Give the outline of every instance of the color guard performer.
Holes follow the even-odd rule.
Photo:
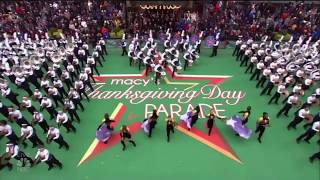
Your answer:
[[[174,133],[174,127],[176,124],[176,122],[174,118],[169,115],[166,119],[166,128],[167,142],[171,141],[170,140],[170,132]]]
[[[261,139],[263,134],[264,134],[265,128],[270,126],[269,121],[270,120],[268,114],[269,113],[264,112],[262,117],[259,118],[257,122],[257,127],[255,131],[255,133],[257,133],[259,132],[258,140],[260,144],[261,143]]]
[[[130,132],[128,127],[125,125],[123,125],[120,130],[121,143],[123,147],[122,149],[123,151],[127,148],[126,147],[125,141],[128,141],[133,144],[134,148],[136,145],[135,141],[132,140],[132,136]]]

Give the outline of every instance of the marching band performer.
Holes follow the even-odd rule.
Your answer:
[[[39,138],[35,131],[32,127],[33,126],[31,126],[27,124],[22,124],[21,130],[20,141],[24,141],[23,142],[27,139],[31,141],[30,142],[34,145],[32,145],[32,148],[36,147],[38,145],[43,145],[43,143]]]
[[[120,130],[121,143],[123,147],[122,149],[123,151],[127,148],[126,147],[125,141],[128,141],[133,144],[134,148],[136,145],[136,144],[134,140],[132,140],[132,136],[130,132],[128,127],[125,125],[123,125]]]
[[[85,90],[85,86],[82,80],[76,80],[74,84],[74,87],[76,91],[77,91],[80,96],[80,99],[84,99],[82,97],[82,93],[86,98],[89,103],[90,100]]]
[[[0,112],[4,117],[9,118],[8,107],[2,103],[1,99],[0,102]]]
[[[80,123],[80,118],[75,108],[75,106],[73,102],[69,99],[67,99],[69,98],[65,99],[64,104],[64,110],[68,112],[71,118],[72,123],[74,121],[74,117],[76,118],[78,123]]]
[[[296,129],[296,126],[303,121],[303,120],[308,118],[310,114],[309,107],[308,105],[298,111],[298,113],[296,114],[294,119],[288,124],[287,129],[290,130],[292,128]]]
[[[52,139],[55,143],[59,144],[59,148],[60,150],[63,146],[68,150],[69,150],[69,146],[67,142],[66,142],[61,134],[59,129],[54,127],[49,127],[49,129],[47,133],[47,142],[49,145],[52,141]]]
[[[22,124],[27,124],[29,125],[28,121],[25,119],[20,110],[15,108],[11,106],[11,107],[8,108],[9,120],[9,121],[13,122],[11,121],[15,121],[21,128],[22,126]]]
[[[313,137],[318,133],[319,133],[320,127],[320,121],[317,121],[313,123],[311,127],[307,130],[306,131],[306,132],[299,136],[296,140],[297,143],[299,144],[302,139],[309,144],[310,144],[309,140]]]
[[[58,113],[53,107],[52,100],[46,96],[43,96],[43,97],[40,104],[40,111],[42,111],[44,107],[47,110],[50,115],[50,119],[54,119],[54,118]]]
[[[86,74],[84,70],[83,69],[79,75],[79,80],[81,80],[83,82],[84,86],[88,86],[89,87],[91,91],[95,91],[94,90],[92,86],[89,78],[87,72]]]
[[[287,83],[283,82],[279,84],[277,88],[277,90],[269,101],[268,104],[271,104],[274,99],[275,104],[278,104],[278,99],[279,101],[280,96],[286,94],[288,91],[286,85],[286,84]]]
[[[125,40],[125,34],[123,34],[122,41],[121,42],[122,52],[122,56],[125,56],[123,55],[128,54],[127,49],[126,51],[127,42]]]
[[[278,115],[276,115],[278,119],[279,117],[283,112],[285,116],[288,117],[288,113],[290,109],[291,109],[293,105],[297,105],[299,100],[299,97],[297,93],[292,94],[294,95],[289,96],[289,97],[286,104],[285,105],[277,114]]]
[[[36,153],[34,164],[37,164],[41,162],[45,162],[49,167],[48,170],[50,170],[55,166],[53,165],[57,165],[60,169],[62,169],[62,165],[63,166],[61,162],[57,159],[56,158],[54,155],[49,152],[49,150],[45,149],[44,146],[40,146],[38,149],[37,154]]]
[[[24,96],[21,104],[20,107],[21,110],[27,109],[30,114],[33,115],[34,111],[36,111],[36,108],[33,106],[31,101],[28,97]]]
[[[54,78],[53,84],[53,88],[54,87],[57,89],[59,93],[61,98],[65,97],[69,96],[68,95],[65,89],[64,88],[63,84],[61,80],[57,78]]]
[[[58,111],[57,118],[56,116],[56,121],[59,127],[61,126],[61,125],[65,127],[67,131],[67,133],[69,133],[71,129],[74,133],[76,132],[76,128],[73,126],[71,121],[69,121],[69,116],[68,118],[67,114],[62,111]]]
[[[60,107],[59,106],[58,102],[63,105],[62,96],[59,94],[58,89],[53,86],[49,86],[48,91],[48,96],[52,98],[54,100],[56,107]]]
[[[20,104],[18,100],[17,101],[17,96],[19,96],[19,94],[12,92],[12,90],[8,87],[3,87],[5,88],[1,88],[1,92],[2,96],[6,98],[11,101],[11,102],[17,106],[20,106]]]
[[[74,104],[76,108],[77,110],[78,108],[78,104],[80,107],[82,112],[83,110],[84,112],[84,107],[82,103],[81,102],[81,98],[79,94],[74,88],[70,88],[70,90],[68,94],[68,97],[71,99]]]
[[[33,165],[33,160],[29,157],[22,151],[20,149],[18,145],[14,143],[10,142],[9,141],[6,145],[6,153],[8,153],[8,154],[11,159],[13,158],[21,162],[22,162],[22,167],[25,167],[26,163],[26,161],[27,159],[32,167]]]
[[[44,134],[46,134],[49,129],[48,123],[47,122],[44,118],[42,113],[38,111],[34,111],[32,123],[33,125],[35,124],[39,124],[39,125],[42,129]]]
[[[96,75],[100,75],[100,74],[96,66],[96,62],[94,58],[92,56],[88,56],[87,63],[88,64],[84,67],[88,67],[86,66],[90,67],[91,71],[91,74],[93,74],[93,70],[96,70],[94,71],[98,74]]]
[[[19,139],[15,132],[13,131],[12,127],[8,124],[6,120],[0,120],[0,136],[3,137],[1,136],[6,136],[8,140],[12,143],[18,144]],[[22,143],[25,144],[27,143]]]

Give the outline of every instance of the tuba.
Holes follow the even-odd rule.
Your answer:
[[[56,54],[52,56],[51,59],[54,64],[60,64],[61,62],[61,56],[60,55],[56,55]]]
[[[36,51],[36,55],[40,57],[44,57],[45,55],[45,50],[42,48],[38,48]]]

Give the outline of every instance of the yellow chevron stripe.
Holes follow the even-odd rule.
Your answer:
[[[207,140],[195,134],[194,134],[187,130],[181,127],[177,126],[176,128],[183,133],[201,142],[221,153],[225,155],[231,159],[241,164],[243,164],[242,161],[235,156],[231,153],[218,146]]]
[[[86,152],[83,156],[81,160],[80,161],[77,166],[79,167],[92,153],[97,145],[99,141],[95,138],[93,142],[91,144]],[[113,112],[110,117],[112,120],[115,117],[120,110],[123,105],[122,103],[119,103],[116,108]],[[102,121],[104,120],[103,118]]]

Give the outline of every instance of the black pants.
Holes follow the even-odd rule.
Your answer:
[[[267,86],[261,91],[260,95],[264,95],[267,91],[267,95],[270,95],[272,90],[274,87],[274,82],[273,84],[270,80],[267,84]]]
[[[44,162],[49,166],[50,169],[54,167],[54,165],[56,165],[60,167],[61,168],[62,167],[62,163],[57,159],[56,159],[54,155],[50,154],[49,153],[49,157],[47,161]]]
[[[212,132],[213,125],[209,125],[211,126],[208,125],[208,135],[210,136],[211,134],[211,130]]]
[[[304,138],[305,141],[308,142],[309,142],[309,141],[312,137],[316,135],[317,131],[315,131],[311,128],[310,127],[307,131],[297,138],[297,140],[298,142],[302,140]]]
[[[77,120],[77,122],[80,122],[80,118],[77,113],[75,109],[68,109],[68,112],[71,118],[71,121],[74,121],[74,116]]]
[[[166,128],[167,140],[169,143],[170,139],[170,132],[174,133],[174,129],[173,125],[167,125]]]
[[[30,97],[33,95],[33,94],[28,83],[26,82],[25,82],[20,85],[22,86],[18,86],[23,89],[27,92]]]
[[[101,75],[100,74],[97,68],[96,64],[90,64],[89,66],[91,69],[92,75],[95,70],[96,73],[97,75]],[[94,70],[94,71],[93,71],[93,70]]]
[[[248,55],[244,55],[243,59],[241,61],[240,66],[241,68],[244,64],[246,67],[249,60],[249,56]]]
[[[242,60],[242,58],[244,54],[244,51],[242,50],[240,50],[236,58],[236,61],[240,60],[241,62]]]
[[[283,112],[285,116],[288,116],[288,113],[291,108],[292,108],[292,104],[290,104],[286,103],[284,107],[277,113],[277,117],[279,117]]]
[[[19,119],[16,119],[16,122],[21,128],[23,123],[24,124],[30,125],[30,124],[23,116]]]
[[[188,65],[188,60],[185,60],[184,67],[184,69],[185,71]]]
[[[61,96],[57,94],[58,95],[52,95],[52,99],[54,100],[56,107],[60,107],[59,106],[58,102],[63,105],[64,105],[64,101],[63,103],[62,98]]]
[[[255,133],[258,133],[259,131],[258,140],[261,141],[261,139],[264,133],[265,129],[265,127],[261,125],[257,126],[257,127],[255,131]]]
[[[156,127],[154,126],[158,123],[154,120],[153,119],[150,123],[150,127],[149,134],[148,136],[151,137],[152,135],[153,129]]]
[[[79,94],[81,99],[83,99],[82,97],[82,93],[86,98],[89,103],[90,100],[86,92],[85,93],[85,88],[81,89],[79,89],[77,90]]]
[[[261,69],[256,69],[250,78],[250,80],[254,80],[252,79],[256,78],[256,80],[260,80],[259,79],[261,73]]]
[[[132,66],[133,60],[133,58],[131,57],[129,57],[129,66]]]
[[[18,94],[12,93],[12,92],[5,97],[7,98],[14,104],[19,107],[20,105],[19,101],[17,99]]]
[[[289,129],[293,128],[296,129],[296,125],[297,125],[303,121],[304,119],[298,116],[294,116],[296,117],[288,124],[287,128]]]
[[[278,104],[278,101],[281,95],[280,93],[276,92],[275,93],[269,101],[268,104],[271,104],[274,99],[275,101],[275,103]]]
[[[30,82],[38,89],[40,89],[41,86],[40,85],[38,81],[37,82],[37,78],[35,74],[32,75],[28,77],[29,82]]]
[[[318,152],[316,153],[311,156],[310,155],[310,160],[313,161],[316,159],[320,160],[320,152]]]
[[[126,145],[124,141],[125,140],[121,140],[121,143],[123,147],[123,151],[124,150],[126,149]],[[132,146],[136,146],[136,143],[132,140],[130,139],[131,140],[127,140],[134,145]]]
[[[286,103],[289,97],[293,95],[295,93],[291,92],[282,102],[282,103]]]
[[[36,133],[35,135],[35,131],[32,136],[28,138],[33,145],[33,147],[36,147],[38,145],[43,145],[43,143],[39,138],[37,135]]]
[[[44,133],[48,133],[47,132],[49,129],[49,127],[46,121],[44,120],[41,122],[39,122],[39,126],[42,128]]]
[[[142,59],[139,58],[138,60],[139,62],[139,71],[141,69],[142,63]]]
[[[76,132],[76,128],[72,125],[71,121],[66,121],[68,122],[61,124],[66,128],[67,132],[67,133],[70,132],[71,129],[73,132]]]
[[[238,55],[240,48],[239,44],[238,46],[237,44],[233,52],[232,56]]]
[[[62,148],[63,146],[67,148],[65,149],[69,149],[69,147],[68,143],[64,140],[62,136],[60,134],[59,138],[55,139],[54,138],[54,143],[55,141],[58,145],[59,143],[59,148]]]
[[[216,56],[217,56],[217,52],[218,46],[213,46],[211,57]]]
[[[19,138],[17,136],[13,131],[10,135],[6,136],[8,138],[9,142],[16,144],[18,144]]]
[[[29,161],[30,164],[33,164],[33,160],[24,153],[25,152],[19,151],[17,155],[16,157],[15,155],[15,159],[22,162],[22,167],[24,167],[27,160],[28,161]]]
[[[66,79],[64,80],[66,87],[67,85],[67,87],[69,91],[71,87],[73,87],[72,83],[70,79]]]
[[[245,73],[247,73],[248,71],[250,72],[250,74],[252,73],[254,67],[254,63],[250,62],[249,66],[247,68],[246,70]],[[250,71],[249,71],[250,70]]]
[[[62,87],[58,88],[57,88],[59,93],[61,97],[68,97],[68,95],[64,88]]]
[[[127,54],[129,53],[127,52],[126,47],[122,47],[122,56],[126,55]]]
[[[58,113],[53,107],[52,105],[51,107],[47,107],[46,109],[50,115],[50,119],[54,119],[57,115]]]
[[[265,82],[266,82],[267,79],[266,76],[263,75],[256,85],[256,88],[260,87],[258,86],[263,87]]]
[[[36,108],[34,106],[30,106],[32,107],[27,108],[28,111],[32,116],[35,110],[36,112]]]
[[[72,99],[72,100],[74,104],[76,109],[78,109],[78,104],[83,112],[84,111],[84,107],[82,103],[81,104],[81,99],[79,98],[75,99]]]
[[[88,86],[90,88],[91,92],[95,90],[94,89],[91,84],[89,77],[85,82],[84,80],[84,84]]]

